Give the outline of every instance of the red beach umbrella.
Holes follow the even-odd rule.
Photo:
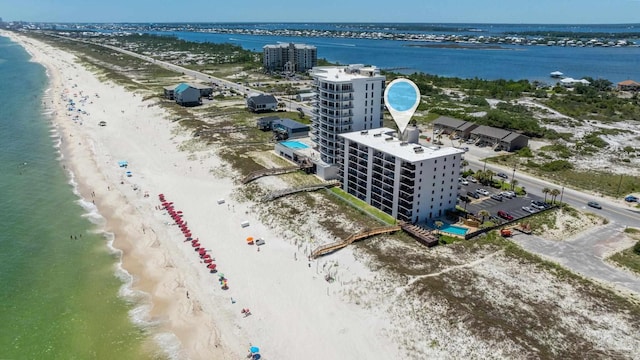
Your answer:
[[[206,259],[211,259],[211,256],[208,254],[204,254],[203,258]]]
[[[207,259],[204,259],[204,262],[208,264],[211,263],[212,263],[213,260],[209,258],[205,258]]]
[[[198,242],[194,243],[192,243],[192,247],[196,248],[200,247],[200,243]]]
[[[215,270],[217,267],[217,265],[213,263],[209,263],[207,266],[207,268],[212,269],[210,270]]]

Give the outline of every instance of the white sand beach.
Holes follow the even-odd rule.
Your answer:
[[[34,40],[11,33],[1,32],[26,48],[36,61],[46,66],[51,81],[48,107],[56,107],[53,125],[61,135],[64,154],[63,165],[74,174],[82,195],[88,201],[93,201],[106,220],[105,230],[115,233],[114,246],[123,251],[123,267],[134,277],[133,288],[147,294],[151,309],[142,317],[151,323],[152,345],[164,348],[172,359],[237,359],[246,357],[250,344],[259,346],[265,359],[400,359],[401,347],[388,337],[390,322],[386,313],[348,303],[338,293],[340,282],[327,283],[321,271],[323,262],[308,262],[303,251],[278,237],[278,233],[263,225],[249,209],[249,204],[235,202],[231,196],[235,185],[227,178],[217,178],[211,170],[221,167],[220,160],[207,149],[192,155],[177,148],[186,138],[157,106],[113,83],[103,82],[77,62],[75,56]],[[229,290],[222,290],[218,282],[218,274],[211,274],[165,210],[158,210],[160,192],[182,212],[190,229],[214,258],[219,270],[228,280]],[[355,261],[348,249],[337,255],[344,278],[370,278],[374,275]],[[244,242],[247,236],[262,237],[268,242],[259,249]],[[240,311],[248,307],[253,315],[246,317]],[[127,169],[118,167],[118,161],[128,161]],[[74,110],[69,110],[69,98],[75,102]],[[239,225],[247,220],[251,225],[244,228]],[[218,204],[217,199],[225,199],[225,204]],[[125,171],[131,171],[132,177],[125,176]],[[104,120],[107,126],[98,126]]]

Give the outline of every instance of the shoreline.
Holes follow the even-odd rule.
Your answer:
[[[173,359],[236,359],[244,356],[250,344],[258,344],[269,358],[297,358],[318,359],[363,356],[373,358],[398,358],[399,346],[383,336],[390,324],[385,316],[344,301],[340,295],[340,289],[326,284],[306,262],[291,258],[301,250],[287,241],[278,240],[279,235],[259,222],[250,204],[233,201],[235,186],[230,178],[215,178],[210,171],[222,164],[211,150],[195,152],[197,161],[177,147],[189,137],[174,132],[177,126],[166,119],[166,113],[138,94],[129,92],[117,84],[100,82],[94,74],[75,62],[75,56],[32,39],[11,33],[0,32],[25,48],[37,62],[46,68],[49,79],[49,96],[55,105],[52,123],[61,140],[62,165],[72,172],[81,201],[94,203],[106,224],[98,230],[113,234],[113,247],[121,252],[121,268],[133,277],[128,291],[126,280],[120,292],[141,292],[151,301],[138,303],[130,310],[130,319],[143,313],[144,322],[150,326],[150,343],[142,344],[152,355],[161,344],[163,355]],[[220,270],[229,277],[230,290],[220,290],[216,284],[217,276],[207,272],[191,248],[184,245],[184,238],[165,211],[157,210],[159,193],[165,193],[169,201],[175,201],[176,208],[183,210],[193,232],[212,253]],[[70,99],[87,98],[81,106],[87,113],[74,122],[62,95],[66,93]],[[269,239],[262,252],[243,243],[248,235]],[[127,159],[133,177],[125,177],[116,162]],[[356,262],[348,250],[340,255],[341,265]],[[239,311],[250,307],[253,315],[245,318]],[[368,270],[362,269],[355,277],[370,277]],[[243,221],[250,221],[251,227],[244,229],[238,225]],[[216,204],[219,198],[225,198],[227,206]],[[107,122],[106,128],[96,125],[102,120]],[[351,336],[343,336],[347,328]],[[297,254],[304,260],[304,252]]]

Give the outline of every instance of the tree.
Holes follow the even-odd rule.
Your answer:
[[[439,236],[440,232],[440,228],[445,224],[441,221],[435,221],[434,224],[437,230],[437,233]]]
[[[545,196],[544,200],[546,203],[547,195],[548,194],[549,194],[551,190],[547,187],[546,187],[542,189],[542,194],[543,192]]]
[[[511,187],[512,191],[515,191],[515,189],[518,184],[518,180],[514,179],[511,182]]]
[[[492,183],[493,181],[493,176],[496,174],[491,170],[486,170],[484,176],[484,178],[486,183]]]
[[[470,163],[466,160],[462,160],[461,164],[463,167],[463,172],[466,171],[466,168],[469,164]]]
[[[560,190],[556,189],[552,189],[549,193],[552,197],[552,203],[555,203],[555,201],[557,197],[561,193]]]
[[[490,216],[490,213],[486,210],[483,209],[478,212],[478,215],[482,217],[482,224],[484,223],[485,219],[485,218]]]

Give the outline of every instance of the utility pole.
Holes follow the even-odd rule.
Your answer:
[[[623,174],[620,174],[620,179],[617,190],[616,195],[617,198],[619,195],[620,190],[622,181],[623,179]]]

